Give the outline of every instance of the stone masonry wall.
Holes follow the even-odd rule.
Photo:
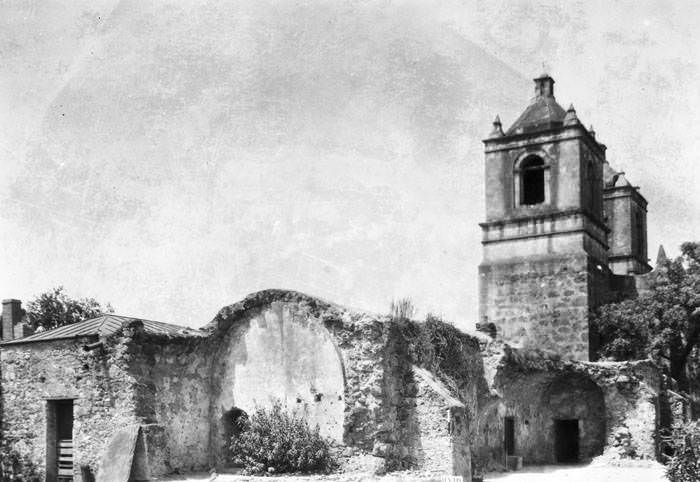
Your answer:
[[[25,459],[42,468],[46,458],[46,398],[75,398],[74,433],[76,476],[80,465],[89,465],[95,472],[105,447],[115,433],[127,425],[140,424],[150,476],[220,467],[227,465],[227,448],[231,435],[227,417],[234,408],[250,412],[278,401],[320,427],[323,435],[333,440],[345,470],[366,469],[379,473],[389,470],[412,469],[470,475],[472,422],[477,412],[477,399],[485,389],[477,341],[449,327],[455,338],[431,340],[440,348],[424,346],[434,357],[423,361],[438,372],[413,367],[411,341],[404,336],[400,323],[388,317],[354,312],[299,293],[273,290],[257,293],[222,310],[202,331],[169,335],[146,332],[141,321],[130,322],[91,351],[82,348],[99,338],[10,345],[2,348],[3,443],[16,447]],[[428,374],[417,380],[416,369]],[[426,377],[436,380],[426,385]]]
[[[123,351],[113,347],[99,348],[87,352],[82,348],[86,343],[95,340],[74,339],[40,343],[4,346],[0,352],[2,363],[2,441],[5,454],[11,447],[17,450],[24,461],[35,466],[41,474],[45,473],[46,453],[47,399],[73,399],[75,467],[87,465],[96,470],[102,450],[116,428],[137,422],[135,392],[136,381],[127,370]]]
[[[502,339],[517,348],[537,348],[554,352],[573,359],[587,360],[589,356],[588,293],[588,257],[584,255],[572,255],[564,257],[533,259],[524,259],[513,263],[480,265],[480,289],[481,323],[494,323]]]
[[[215,447],[222,444],[223,427],[218,421],[221,411],[241,404],[236,399],[236,384],[241,382],[242,365],[256,366],[281,379],[279,383],[265,383],[264,387],[252,388],[258,391],[257,403],[267,403],[270,396],[285,400],[291,408],[299,410],[313,423],[318,423],[326,435],[344,446],[342,452],[343,464],[354,466],[353,458],[375,457],[376,470],[392,470],[409,466],[410,462],[403,432],[413,407],[407,407],[404,378],[410,367],[407,357],[400,355],[401,343],[397,342],[396,326],[386,317],[354,312],[299,293],[274,290],[269,290],[249,296],[241,302],[222,309],[207,329],[209,343],[220,343],[212,373],[213,452],[224,453]],[[249,334],[269,328],[270,334],[251,339]],[[265,340],[261,351],[257,352],[253,340]],[[252,378],[247,378],[246,391],[251,389]],[[245,350],[238,340],[247,339]],[[256,376],[260,372],[256,369],[251,373]]]
[[[118,340],[126,345],[130,355],[129,372],[138,381],[136,398],[137,412],[142,422],[158,428],[159,438],[152,444],[158,446],[160,456],[149,460],[150,476],[156,476],[174,472],[205,470],[211,467],[209,448],[210,426],[210,377],[212,358],[200,356],[205,346],[203,338],[195,336],[174,337],[146,333],[142,330],[137,330],[131,335]]]
[[[525,464],[556,463],[556,452],[554,444],[554,419],[579,419],[580,455],[583,460],[613,451],[615,457],[642,458],[653,459],[656,455],[655,433],[658,409],[658,397],[661,387],[660,371],[650,361],[605,363],[567,361],[535,351],[518,351],[506,346],[502,354],[498,356],[498,367],[490,381],[494,396],[490,404],[484,404],[480,416],[477,461],[481,466],[499,466],[503,459],[503,417],[513,417],[515,424],[515,454],[522,456]]]
[[[312,425],[318,424],[323,434],[340,444],[342,463],[351,468],[354,459],[371,460],[376,470],[393,470],[413,466],[409,448],[412,438],[410,421],[415,410],[409,377],[411,367],[395,324],[387,318],[352,312],[299,293],[271,290],[251,295],[241,302],[224,308],[198,337],[171,339],[141,333],[122,340],[132,354],[130,372],[138,381],[138,412],[144,422],[157,424],[165,428],[169,470],[187,470],[226,465],[228,438],[226,416],[234,407],[250,413],[257,407],[266,407],[278,399],[291,410],[302,413]]]
[[[450,393],[449,389],[427,371],[416,367],[414,368],[417,391],[415,400],[416,410],[414,421],[416,431],[419,436],[415,438],[415,446],[411,448],[417,464],[424,471],[437,474],[458,475],[467,480],[471,480],[471,453],[468,418],[464,405]]]

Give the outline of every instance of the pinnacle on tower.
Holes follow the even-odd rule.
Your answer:
[[[499,115],[496,115],[496,116],[493,122],[493,129],[489,136],[489,138],[499,137],[504,136],[504,132],[503,131],[502,126]]]
[[[660,267],[664,265],[669,261],[667,256],[663,247],[663,245],[659,245],[659,247],[657,255],[655,267],[658,269]]]
[[[578,118],[575,110],[573,104],[571,104],[566,112],[563,122],[564,126],[575,125],[581,124]]]
[[[596,133],[594,129],[593,125],[590,125],[589,131],[590,135],[594,138],[596,137]]]

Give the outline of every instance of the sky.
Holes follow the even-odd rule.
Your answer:
[[[359,309],[387,313],[392,299],[411,297],[420,317],[435,312],[464,329],[472,329],[477,313],[477,269],[481,256],[479,221],[484,220],[483,143],[496,113],[508,127],[534,95],[532,79],[545,69],[556,79],[555,96],[564,108],[573,103],[582,122],[593,125],[613,167],[624,172],[649,201],[649,255],[652,261],[661,242],[673,257],[682,241],[697,240],[700,232],[700,171],[696,161],[700,148],[700,6],[699,2],[451,0],[411,2],[375,1],[248,1],[232,2],[76,0],[62,2],[29,0],[0,2],[0,297],[27,300],[59,284],[71,295],[112,303],[117,313],[197,327],[207,324],[220,308],[261,289],[286,287]]]

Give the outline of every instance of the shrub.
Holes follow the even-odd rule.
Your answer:
[[[468,362],[464,355],[464,347],[465,337],[457,328],[441,319],[438,315],[428,314],[424,322],[407,322],[402,328],[402,332],[408,344],[408,355],[411,362],[437,374],[441,380],[451,386],[454,380],[463,378],[470,369]]]
[[[700,461],[698,457],[700,456],[700,426],[696,422],[687,425],[681,430],[674,434],[675,455],[671,459],[666,469],[666,475],[671,482],[697,482],[700,478]]]
[[[41,479],[35,465],[31,462],[23,458],[17,450],[11,449],[0,457],[0,474],[3,481],[32,482],[39,482]]]
[[[240,418],[235,422],[241,430],[232,436],[230,445],[231,459],[234,464],[242,467],[250,473],[330,472],[335,465],[331,451],[331,443],[320,435],[318,425],[313,430],[301,416],[287,411],[280,401],[275,401],[270,409],[259,408],[248,418]]]

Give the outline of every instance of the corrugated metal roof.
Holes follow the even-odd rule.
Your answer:
[[[155,321],[109,314],[105,314],[98,317],[72,324],[41,332],[22,338],[1,343],[1,345],[7,345],[83,337],[92,336],[106,336],[114,333],[127,323],[136,320],[140,320],[143,324],[145,332],[160,334],[175,334],[180,333],[184,330],[192,332],[196,331],[186,327]]]

